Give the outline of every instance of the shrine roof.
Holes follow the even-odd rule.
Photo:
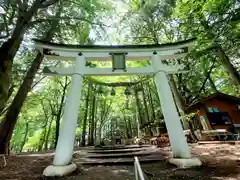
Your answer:
[[[97,51],[104,50],[134,50],[147,49],[151,50],[155,49],[157,50],[161,49],[165,50],[170,49],[175,47],[178,48],[182,48],[190,46],[192,46],[192,45],[196,39],[197,38],[193,38],[184,41],[174,42],[175,43],[157,44],[151,44],[131,45],[88,45],[68,44],[63,44],[55,43],[47,41],[37,39],[33,39],[34,43],[35,43],[37,48],[48,49],[52,49],[67,50],[65,49],[74,50],[83,50],[87,51],[92,50],[99,50]]]
[[[215,93],[211,95],[204,98],[202,98],[198,100],[187,106],[186,111],[187,112],[191,112],[196,111],[194,110],[201,108],[199,107],[203,105],[209,101],[211,101],[215,99],[218,100],[220,100],[227,103],[238,103],[239,105],[240,101],[240,98],[238,97],[233,96],[219,92],[218,92],[216,93]]]

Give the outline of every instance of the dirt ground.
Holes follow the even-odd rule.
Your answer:
[[[162,161],[150,164],[141,164],[142,168],[146,173],[149,180],[220,180],[240,180],[240,145],[233,145],[225,144],[217,145],[209,144],[207,145],[191,145],[191,151],[193,155],[200,158],[203,162],[203,166],[199,168],[187,169],[184,170],[176,168]],[[59,180],[128,180],[134,180],[134,172],[133,165],[119,166],[79,166],[77,171],[70,176],[61,178],[45,178],[41,176],[41,174],[47,165],[51,164],[53,158],[51,154],[38,154],[14,155],[7,157],[7,167],[0,167],[0,180],[50,180],[54,179]],[[169,152],[169,147],[164,147],[160,149],[163,151]],[[3,165],[3,160],[0,156],[0,165]]]

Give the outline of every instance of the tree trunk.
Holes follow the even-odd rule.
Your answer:
[[[223,65],[223,66],[228,73],[230,77],[235,85],[240,86],[240,76],[236,69],[232,64],[230,61],[229,57],[226,54],[220,45],[219,45],[217,50],[216,53],[221,60]]]
[[[173,75],[169,75],[169,82],[171,89],[173,93],[174,98],[178,112],[182,119],[181,118],[181,122],[183,129],[189,128],[188,127],[188,125],[187,120],[185,114],[185,108],[186,106],[182,96],[177,88],[176,83],[173,77]]]
[[[217,88],[212,78],[211,79],[211,75],[209,75],[209,79],[208,79],[210,83],[211,89],[212,89],[214,93],[218,92]]]
[[[15,123],[16,125],[18,115],[25,100],[29,91],[30,91],[34,78],[39,68],[44,56],[40,53],[39,52],[33,61],[17,93],[8,109],[8,111],[5,116],[4,118],[0,123],[0,154],[2,153],[4,154],[9,153],[9,143],[14,129]],[[51,28],[50,29],[46,34],[45,40],[51,40],[58,24],[58,21],[54,21]],[[6,83],[4,81],[2,85],[1,79],[3,74],[1,74],[1,69],[0,72],[0,90],[2,86],[7,86],[5,85]],[[1,100],[2,96],[3,91],[0,91],[0,98]],[[6,60],[7,63],[11,62],[8,60]],[[57,14],[61,12],[61,10],[57,13]],[[1,50],[0,48],[0,52],[1,54]],[[9,59],[11,58],[7,58],[5,59]],[[0,104],[0,108],[1,110],[1,106]]]
[[[90,138],[89,145],[93,146],[91,145],[93,145],[94,138],[93,140],[94,136],[94,126],[95,112],[96,99],[96,95],[93,96],[92,114],[91,120],[90,133]]]
[[[133,131],[131,122],[131,118],[132,117],[128,116],[128,123],[130,131],[130,138],[134,137],[133,136]]]
[[[8,91],[8,97],[6,101],[8,101],[14,91],[15,85],[12,84]],[[7,107],[6,105],[3,110],[2,108],[2,111],[0,111],[0,116],[1,116],[8,110],[9,106]],[[1,101],[1,100],[0,99],[0,101]]]
[[[43,146],[45,143],[47,132],[48,118],[49,120],[48,115],[47,117],[45,113],[46,121],[43,127],[44,130],[43,135],[41,135],[40,143],[39,144],[38,151],[42,150]]]
[[[59,135],[60,127],[60,122],[63,108],[64,102],[65,97],[68,85],[67,78],[66,76],[65,78],[65,83],[63,87],[61,101],[60,100],[60,105],[58,109],[58,111],[56,117],[56,127],[55,142],[55,146],[54,144],[55,148],[56,148]]]
[[[125,115],[123,115],[123,119],[125,123],[125,135],[128,139],[129,137],[129,132],[127,120]]]
[[[97,134],[96,132],[96,137],[95,146],[100,146],[101,144],[101,130],[102,126],[100,124],[98,128],[96,128]]]
[[[93,137],[93,144],[95,144],[96,137],[97,133],[97,125],[99,120],[98,111],[98,102],[99,104],[98,99],[96,96],[95,102],[94,117],[94,122]]]
[[[142,96],[144,108],[144,112],[145,122],[150,122],[149,114],[148,109],[148,105],[147,104],[145,92],[143,84],[141,82],[142,92]]]
[[[169,83],[175,99],[176,104],[179,110],[181,115],[184,115],[185,105],[183,98],[177,88],[176,84],[174,80],[173,75],[169,75],[169,81],[170,79]]]
[[[85,104],[85,110],[83,124],[82,139],[82,146],[85,146],[86,142],[86,128],[87,122],[88,112],[89,102],[90,94],[92,86],[89,82],[88,85],[88,90],[86,99]]]
[[[9,99],[14,91],[15,85],[12,84],[8,91],[8,99]]]
[[[134,137],[139,137],[139,125],[138,120],[137,111],[135,108],[135,114],[131,117],[133,118],[135,123],[134,124],[134,129],[135,129],[134,133]]]
[[[150,87],[149,89],[150,85],[148,82],[147,86],[148,94],[149,103],[151,108],[152,115],[152,119],[150,119],[154,122],[156,119],[155,109],[154,106],[152,97]]]
[[[44,149],[46,152],[48,149],[49,135],[50,135],[52,122],[53,122],[53,119],[51,119],[48,129],[45,140]]]
[[[8,151],[9,142],[11,138],[12,133],[17,120],[18,115],[23,104],[31,87],[32,82],[39,67],[43,59],[43,55],[40,53],[38,53],[26,75],[23,82],[20,87],[9,108],[3,120],[1,121],[0,126],[0,153],[7,153]]]
[[[8,93],[11,82],[12,70],[12,62],[9,60],[5,60],[8,59],[4,57],[4,51],[5,53],[8,49],[8,45],[6,41],[2,46],[0,50],[0,85],[0,112],[2,112],[5,107],[8,97]],[[13,57],[9,57],[9,59],[13,59]],[[14,56],[16,54],[15,52]]]
[[[43,134],[45,133],[41,134],[38,148],[37,150],[38,152],[42,150],[45,138],[44,140],[44,136],[46,136]],[[46,123],[46,125],[47,125],[47,124]],[[46,128],[46,127],[45,126],[45,128]]]
[[[58,147],[57,146],[57,143],[59,135],[60,125],[60,118],[62,117],[57,117],[56,115],[56,124],[55,135],[54,148]]]
[[[151,91],[155,96],[156,99],[155,100],[156,106],[160,107],[161,105],[160,104],[160,100],[158,92],[157,94],[157,89],[155,81],[153,79],[152,85],[153,83],[153,87],[152,89],[149,85]]]
[[[90,102],[89,110],[88,123],[88,143],[87,143],[89,146],[90,139],[91,125],[92,113],[92,109],[93,103],[91,98],[91,104]]]
[[[144,123],[142,114],[140,100],[139,99],[137,90],[134,90],[135,99],[136,103],[136,107],[137,109],[139,122],[140,126]]]
[[[214,45],[216,49],[215,54],[219,57],[222,62],[223,66],[229,75],[231,79],[235,85],[240,86],[240,76],[236,69],[232,64],[229,58],[225,52],[220,44],[215,40],[216,38],[216,36],[214,32],[208,24],[208,22],[207,22],[204,14],[202,13],[200,19],[201,24],[204,28],[207,33],[207,35],[210,40],[214,40],[213,46]]]
[[[24,35],[28,27],[29,23],[32,18],[37,12],[38,9],[41,2],[39,1],[35,1],[32,6],[28,11],[24,12],[19,12],[19,16],[17,20],[15,28],[10,38],[5,42],[4,42],[0,48],[0,112],[4,109],[6,102],[8,98],[8,93],[11,82],[13,60],[23,40]]]
[[[141,84],[142,89],[142,93],[143,105],[144,106],[143,109],[144,118],[144,122],[147,122],[147,126],[144,126],[147,128],[145,128],[147,133],[146,134],[146,135],[151,136],[153,135],[151,129],[149,125],[150,124],[149,109],[146,99],[146,96],[143,84]]]
[[[25,132],[22,144],[21,143],[20,151],[18,152],[22,152],[22,151],[27,139],[29,126],[29,123],[26,123]]]

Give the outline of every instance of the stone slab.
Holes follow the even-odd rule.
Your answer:
[[[110,154],[102,154],[92,155],[88,155],[87,158],[102,158],[100,159],[107,158],[119,158],[123,157],[121,158],[127,157],[142,156],[147,156],[152,154],[155,152],[136,152],[132,153],[126,153]]]
[[[184,168],[198,167],[202,165],[202,162],[197,158],[183,159],[185,158],[172,158],[168,159],[168,161],[169,163],[174,165],[180,168],[186,169]]]
[[[54,176],[60,177],[68,175],[75,171],[77,169],[77,165],[73,163],[72,164],[64,166],[59,166],[49,165],[48,168],[47,166],[43,172],[43,176],[50,177],[56,177]]]
[[[118,159],[113,160],[111,159],[99,160],[87,161],[83,162],[85,161],[76,161],[77,164],[86,165],[94,166],[99,165],[121,165],[132,164],[133,166],[134,159],[132,158],[120,158]],[[161,161],[165,160],[165,158],[163,157],[152,157],[146,158],[148,157],[141,158],[140,156],[139,160],[141,164],[144,163],[149,163]]]

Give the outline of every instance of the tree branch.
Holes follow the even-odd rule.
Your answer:
[[[27,0],[16,0],[18,6],[21,11],[23,11],[27,9]]]
[[[45,76],[43,77],[36,82],[36,83],[32,85],[31,89],[32,89],[39,83],[48,76]]]
[[[22,8],[23,4],[22,0],[18,0],[16,1],[15,1],[18,5],[20,9]]]
[[[29,23],[29,26],[32,26],[36,24],[45,22],[49,22],[57,20],[65,20],[67,21],[72,20],[76,20],[88,22],[89,24],[103,26],[110,27],[108,26],[103,24],[97,23],[95,23],[83,17],[59,17],[51,16],[53,17],[49,17],[40,19],[36,19],[36,20]]]
[[[197,95],[190,101],[194,102],[199,96],[201,92],[204,88],[206,83],[210,76],[212,71],[215,66],[216,59],[215,57],[212,65],[208,73],[207,74],[206,78],[205,78],[204,82],[203,82],[201,87],[197,93]],[[190,98],[189,96],[188,98]]]
[[[42,6],[41,4],[40,8],[46,8],[58,2],[60,0],[51,0],[45,1],[47,0],[42,0]]]
[[[9,32],[7,20],[5,14],[1,14],[3,18],[4,22],[3,25],[4,23],[3,27],[4,25],[3,29],[5,29],[6,35],[4,35],[0,36],[0,39],[6,38],[11,35],[10,34]]]

